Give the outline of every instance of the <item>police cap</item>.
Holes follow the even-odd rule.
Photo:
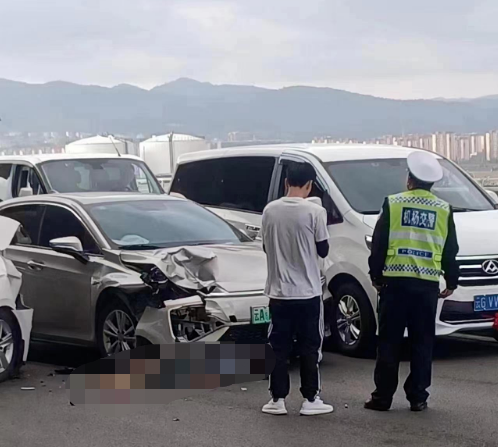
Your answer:
[[[443,169],[435,156],[430,153],[422,151],[417,151],[410,154],[407,159],[408,170],[414,178],[422,182],[431,184],[440,181],[443,177]]]

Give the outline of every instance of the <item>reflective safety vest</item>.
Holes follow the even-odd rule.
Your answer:
[[[448,233],[448,223],[450,212],[449,204],[440,199],[430,192],[419,189],[388,197],[390,213],[390,220],[389,243],[384,272],[385,277],[414,278],[438,282],[441,275],[441,264],[443,251]]]

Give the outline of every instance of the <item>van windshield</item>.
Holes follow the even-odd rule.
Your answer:
[[[143,161],[120,158],[114,159],[100,159],[54,160],[43,163],[41,169],[48,181],[51,190],[60,193],[87,192],[137,192],[149,194],[160,194],[161,190],[157,181]]]
[[[334,181],[353,209],[361,214],[379,214],[384,200],[388,195],[395,194],[406,191],[407,175],[407,159],[379,159],[377,160],[367,160],[325,163],[326,168]],[[440,198],[446,201],[457,211],[482,211],[494,209],[490,201],[459,169],[446,160],[440,160],[444,173],[444,178],[434,185],[432,192]]]

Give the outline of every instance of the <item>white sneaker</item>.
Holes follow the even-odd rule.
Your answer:
[[[285,404],[285,400],[283,399],[278,399],[275,403],[273,399],[271,401],[262,408],[262,412],[264,413],[276,415],[285,415],[287,414],[287,410]]]
[[[333,406],[326,404],[318,397],[312,402],[306,400],[303,402],[300,413],[301,415],[308,416],[324,414],[333,413]]]

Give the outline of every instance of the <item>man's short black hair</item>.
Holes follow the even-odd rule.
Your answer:
[[[287,181],[290,187],[298,187],[302,188],[310,181],[314,182],[316,179],[316,172],[312,166],[307,163],[303,163],[295,162],[288,165],[287,176]]]
[[[434,185],[434,183],[429,183],[420,181],[409,172],[409,177],[416,188],[425,190],[430,191]]]

